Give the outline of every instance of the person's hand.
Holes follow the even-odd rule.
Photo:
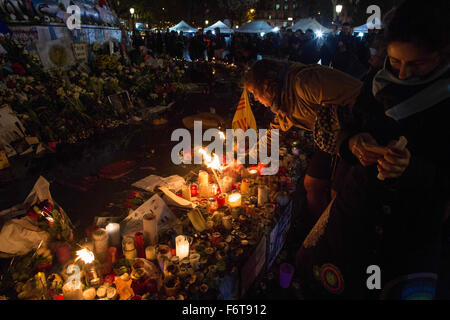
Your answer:
[[[387,151],[383,158],[378,160],[378,164],[377,167],[380,175],[384,178],[397,178],[401,176],[407,168],[409,166],[411,155],[408,149],[404,148],[400,149],[395,147],[396,141],[391,141],[387,147]]]
[[[360,163],[364,166],[369,166],[375,164],[378,160],[383,158],[382,151],[384,154],[383,147],[379,147],[375,139],[368,133],[359,133],[349,139],[348,145],[350,150],[355,157],[359,159]]]

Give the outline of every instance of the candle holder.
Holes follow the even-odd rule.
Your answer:
[[[239,193],[232,193],[228,198],[228,204],[230,207],[231,208],[240,207],[241,205],[241,194]]]
[[[180,283],[178,279],[172,276],[167,278],[164,281],[164,288],[165,292],[168,297],[175,296],[177,293],[180,287]]]
[[[219,207],[217,202],[215,198],[209,198],[208,201],[208,210],[210,213],[214,213],[214,211],[216,211]]]

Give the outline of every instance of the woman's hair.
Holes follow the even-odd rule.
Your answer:
[[[449,42],[449,17],[449,0],[434,0],[427,3],[420,0],[406,0],[392,13],[387,22],[387,27],[385,33],[385,38],[386,44],[396,41],[403,42],[412,42],[422,47],[431,52],[440,50],[446,48]]]
[[[262,95],[266,95],[267,91],[271,94],[276,93],[279,89],[281,85],[279,78],[279,73],[281,69],[285,66],[285,62],[269,59],[263,59],[255,62],[250,68],[244,75],[244,87],[251,86],[257,94]]]

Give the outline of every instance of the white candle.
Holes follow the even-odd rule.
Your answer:
[[[120,245],[120,224],[118,223],[110,223],[106,226],[106,230],[109,236],[110,243],[111,245],[116,247]]]
[[[263,206],[268,200],[269,190],[267,186],[259,186],[258,189],[258,206]]]
[[[191,195],[190,184],[188,185],[183,185],[182,190],[182,194],[183,198],[189,201],[191,201]]]
[[[222,180],[222,188],[225,189],[221,191],[224,193],[226,193],[231,191],[232,184],[233,180],[232,177],[228,176],[225,176]]]
[[[156,245],[158,242],[158,223],[156,217],[156,215],[152,213],[149,213],[144,215],[143,220],[143,229],[144,243],[150,245]]]
[[[228,198],[228,203],[231,208],[237,207],[241,206],[241,194],[239,193],[232,193]]]
[[[107,256],[108,242],[108,234],[106,230],[102,228],[99,228],[93,232],[94,248],[94,252],[98,260],[102,262],[106,261]]]
[[[189,254],[189,242],[187,238],[185,236],[181,235],[175,238],[176,244],[176,254],[179,258],[181,260],[188,256]]]
[[[201,197],[208,197],[209,195],[210,190],[209,189],[209,185],[207,184],[199,184],[198,189],[198,195]]]
[[[199,173],[199,181],[198,179],[199,185],[208,185],[208,173],[206,171],[200,170]]]

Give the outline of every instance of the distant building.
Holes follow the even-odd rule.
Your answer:
[[[260,0],[256,11],[256,15],[255,20],[263,20],[272,26],[285,27],[289,27],[293,25],[299,16],[299,8],[297,0]]]

